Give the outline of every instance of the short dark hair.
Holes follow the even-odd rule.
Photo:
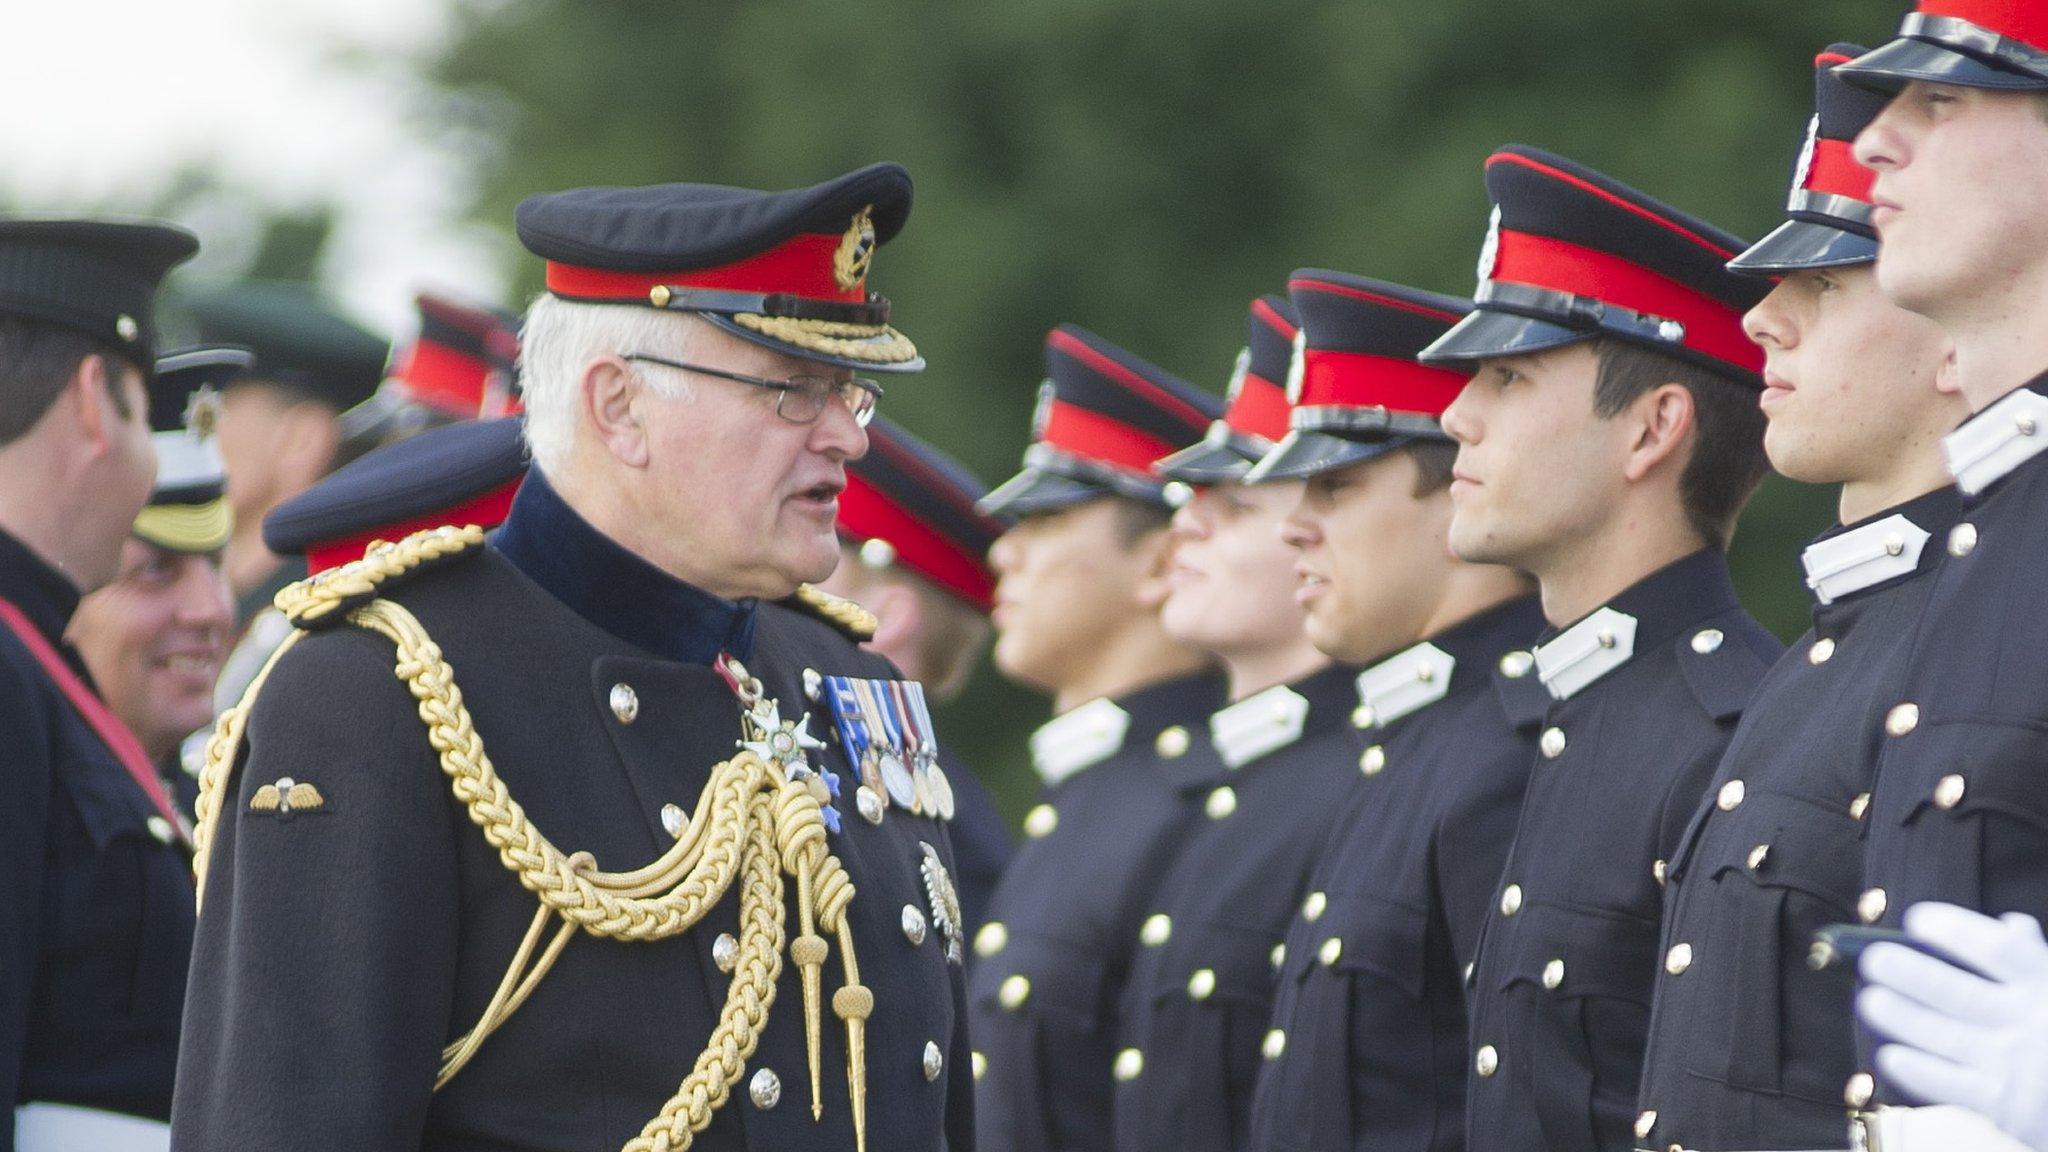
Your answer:
[[[1132,547],[1149,534],[1170,527],[1174,511],[1166,506],[1113,495],[1110,500],[1117,511],[1116,530],[1119,541],[1126,548]]]
[[[1457,444],[1442,441],[1422,440],[1409,444],[1404,449],[1413,459],[1417,473],[1413,494],[1418,500],[1448,489],[1454,478],[1453,471],[1458,451]]]
[[[1646,392],[1666,384],[1681,384],[1693,399],[1696,430],[1692,455],[1679,479],[1680,498],[1690,525],[1704,543],[1726,548],[1732,537],[1736,519],[1770,469],[1763,443],[1765,424],[1755,389],[1698,365],[1628,342],[1603,338],[1595,347],[1598,363],[1594,395],[1595,413],[1604,419],[1615,416]]]
[[[97,356],[108,362],[110,393],[117,412],[124,418],[130,415],[127,397],[118,386],[119,366],[133,363],[87,335],[67,327],[11,315],[0,315],[0,446],[10,444],[27,434],[44,416],[85,358]]]

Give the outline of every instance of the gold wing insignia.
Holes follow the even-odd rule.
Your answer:
[[[325,800],[318,788],[310,782],[300,782],[292,785],[286,794],[286,803],[292,811],[314,810],[325,806]]]
[[[316,785],[310,782],[296,781],[289,777],[284,777],[273,783],[260,786],[250,800],[249,807],[250,811],[274,813],[281,818],[288,818],[295,813],[318,811],[326,809],[327,801]]]
[[[249,810],[254,811],[265,812],[278,810],[281,805],[281,793],[275,784],[267,784],[258,788],[249,804]]]

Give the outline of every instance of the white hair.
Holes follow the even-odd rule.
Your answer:
[[[697,326],[693,317],[643,306],[574,302],[543,294],[528,307],[522,327],[519,376],[526,413],[525,436],[533,460],[545,472],[559,474],[567,465],[579,409],[582,377],[592,360],[636,352],[686,361],[691,337]],[[691,388],[685,374],[652,366],[642,377],[654,389],[673,398],[687,398]]]

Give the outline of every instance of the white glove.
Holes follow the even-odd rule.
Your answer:
[[[1875,943],[1862,955],[1858,969],[1867,984],[1856,1001],[1861,1020],[1889,1041],[1876,1052],[1877,1068],[1885,1082],[1930,1103],[1955,1104],[1984,1114],[2006,1132],[2039,1152],[2048,1152],[2048,947],[2038,920],[2015,912],[1997,920],[1950,904],[1924,903],[1907,909],[1902,920],[1906,934],[1977,970],[1973,973],[1900,944]]]

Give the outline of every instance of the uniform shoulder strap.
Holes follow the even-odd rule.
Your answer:
[[[879,626],[879,620],[874,614],[854,601],[824,592],[808,584],[800,585],[796,593],[780,602],[786,607],[823,621],[856,642],[871,641]]]
[[[474,525],[462,527],[446,526],[414,533],[397,542],[374,544],[363,558],[321,571],[278,592],[275,603],[293,625],[301,630],[316,630],[334,626],[351,612],[426,571],[480,552],[484,543],[484,530]]]

